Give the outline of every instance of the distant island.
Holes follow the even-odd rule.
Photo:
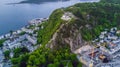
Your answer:
[[[69,0],[24,0],[22,1],[21,1],[17,3],[8,3],[11,4],[27,4],[25,3],[32,4],[40,4],[50,2],[58,2],[62,1],[60,2],[71,1]],[[86,1],[91,2],[96,2],[100,0],[80,0],[82,2],[83,1],[84,2],[88,2]]]
[[[47,2],[51,2],[64,1],[70,1],[68,0],[25,0],[18,3],[19,4],[29,3],[34,4],[39,4]]]

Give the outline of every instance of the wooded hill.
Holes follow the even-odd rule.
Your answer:
[[[12,58],[11,60],[14,66],[12,67],[64,67],[66,66],[71,67],[82,67],[82,64],[77,60],[76,55],[72,53],[71,49],[71,45],[74,46],[72,49],[77,49],[76,46],[79,48],[80,47],[86,42],[90,41],[96,38],[97,38],[101,31],[102,31],[107,28],[108,29],[110,29],[112,27],[120,27],[120,3],[119,5],[120,1],[118,0],[101,0],[101,2],[95,3],[79,3],[74,5],[67,8],[58,9],[53,12],[49,18],[49,20],[41,25],[40,24],[40,29],[43,25],[44,28],[39,31],[38,32],[38,45],[41,44],[41,47],[37,49],[37,50],[30,54],[25,53],[27,54],[21,56],[17,58]],[[61,16],[66,12],[70,12],[74,14],[77,18],[78,19],[74,19],[74,18],[69,22],[61,20]],[[50,42],[51,39],[56,32],[57,34],[57,35],[54,40]],[[74,43],[71,44],[65,41],[69,39]],[[54,45],[53,46],[52,48],[48,47],[46,47],[50,45]],[[60,27],[63,23],[63,27],[60,29]],[[60,30],[58,30],[59,28]],[[79,36],[80,35],[82,36]]]

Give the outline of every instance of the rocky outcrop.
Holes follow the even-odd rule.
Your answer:
[[[65,46],[69,46],[71,50],[71,51],[75,52],[74,51],[84,45],[86,45],[87,41],[86,43],[82,38],[80,31],[80,29],[83,27],[77,27],[75,23],[73,24],[68,22],[63,24],[60,26],[60,27],[53,36],[51,40],[49,42],[47,46],[53,49],[56,49],[61,48]]]

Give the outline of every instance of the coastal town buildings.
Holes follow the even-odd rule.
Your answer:
[[[111,31],[107,30],[106,30],[102,32],[101,33],[99,37],[92,41],[95,45],[92,45],[94,44],[84,46],[75,51],[74,53],[77,54],[77,57],[80,61],[81,62],[88,67],[120,67],[120,60],[119,62],[120,58],[120,38],[119,34],[120,34],[116,27],[114,27],[109,30]]]
[[[40,45],[36,45],[37,43],[37,33],[33,33],[36,31],[41,29],[38,25],[42,24],[43,22],[48,20],[48,18],[36,18],[38,19],[34,19],[30,21],[29,20],[29,25],[26,26],[16,31],[11,31],[10,33],[0,36],[0,41],[1,39],[5,39],[5,41],[3,43],[3,45],[0,49],[0,67],[11,67],[11,63],[10,60],[4,62],[5,59],[4,54],[5,51],[10,51],[10,57],[11,59],[14,55],[14,51],[13,50],[17,48],[25,47],[31,52],[32,52],[37,49]]]
[[[26,35],[26,37],[30,43],[31,42],[33,45],[37,44],[37,39],[34,37],[32,37],[28,35]]]

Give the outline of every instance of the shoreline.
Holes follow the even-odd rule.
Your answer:
[[[34,25],[41,24],[45,21],[46,21],[50,18],[35,18],[33,19],[29,21],[28,20],[28,24],[19,29],[18,29],[14,31],[9,32],[5,34],[1,35],[0,36],[0,40],[7,38],[11,37],[10,36],[10,35],[14,34],[18,34],[22,32],[23,30],[24,32],[24,29],[29,27],[30,25]],[[10,33],[12,32],[12,34]]]
[[[27,53],[30,53],[37,49],[40,45],[36,45],[37,43],[37,37],[38,33],[36,31],[40,30],[41,28],[42,30],[42,26],[38,26],[47,21],[48,21],[49,18],[37,18],[33,19],[29,21],[28,20],[28,24],[19,29],[15,31],[10,32],[1,36],[0,37],[1,42],[3,40],[2,44],[4,45],[0,46],[0,58],[1,56],[0,63],[0,67],[11,67],[12,65],[11,60],[10,62],[10,58],[13,58],[15,54],[13,51],[14,51],[14,49],[18,48],[22,49],[24,46],[29,52]],[[5,51],[9,51],[10,55],[9,53],[9,58],[7,61],[6,59],[5,55],[4,57],[4,52],[7,52]],[[4,61],[5,59],[6,61]]]
[[[28,24],[27,24],[21,28],[14,30],[9,30],[9,32],[4,33],[0,35],[0,40],[4,38],[6,36],[4,35],[9,35],[10,33],[10,31],[16,32],[16,31],[20,30],[25,27],[29,25],[29,21],[28,20]],[[90,1],[82,1],[77,3],[86,3],[91,2],[89,3],[96,2],[100,2],[100,0],[95,1],[94,0]],[[41,19],[41,21],[44,19],[49,19],[47,18],[36,18],[31,20],[40,19]],[[76,2],[75,4],[77,4]]]

